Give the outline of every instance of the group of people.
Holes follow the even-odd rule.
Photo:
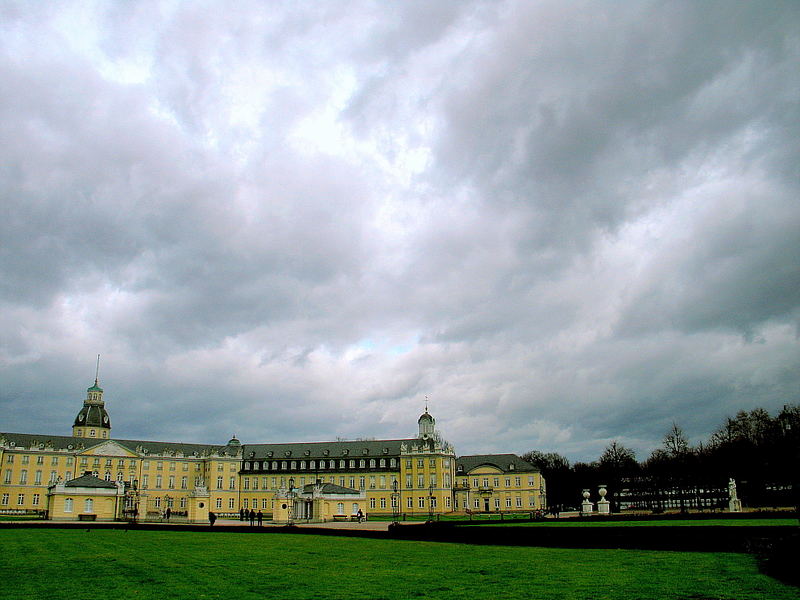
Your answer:
[[[262,526],[263,522],[263,514],[261,510],[256,512],[252,509],[249,510],[249,513],[246,509],[242,508],[240,510],[240,521],[244,521],[249,520],[251,526],[255,526],[257,521],[257,526]]]
[[[249,520],[251,526],[256,526],[254,525],[263,526],[263,514],[261,510],[257,512],[252,509],[248,511],[243,508],[239,510],[240,521],[245,521]],[[215,513],[209,510],[208,517],[210,525],[213,526],[217,519],[217,517]]]

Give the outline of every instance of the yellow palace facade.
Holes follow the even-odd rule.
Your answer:
[[[545,483],[537,469],[514,454],[456,456],[455,451],[435,434],[435,420],[426,410],[418,419],[418,436],[409,439],[267,444],[243,444],[234,437],[223,445],[192,444],[113,439],[101,387],[94,381],[74,422],[71,436],[12,433],[0,433],[0,514],[43,513],[55,520],[164,519],[168,508],[171,520],[196,522],[207,521],[209,511],[222,516],[238,516],[241,510],[261,511],[266,519],[320,521],[352,518],[360,511],[366,515],[436,515],[459,512],[506,512],[539,510],[545,507]]]

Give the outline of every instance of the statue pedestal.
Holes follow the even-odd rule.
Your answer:
[[[608,515],[610,514],[610,502],[604,498],[597,502],[597,510],[599,514]]]
[[[582,502],[581,509],[581,516],[590,516],[594,510],[594,506],[592,502],[587,499]]]
[[[730,499],[729,502],[729,511],[732,512],[741,512],[741,501],[738,499]]]

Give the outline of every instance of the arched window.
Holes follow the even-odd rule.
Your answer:
[[[380,459],[380,467],[382,468],[386,467],[386,460],[384,459]]]
[[[366,464],[365,460],[364,459],[360,459],[359,462],[359,467],[361,468],[365,468]]]
[[[84,512],[87,513],[92,513],[93,511],[93,499],[91,498],[86,498],[85,501],[85,508]]]
[[[355,461],[354,459],[350,459],[349,462],[349,467],[351,468],[355,468]]]
[[[391,468],[395,468],[396,466],[396,460],[395,458],[391,458],[390,461],[390,466]]]
[[[64,504],[64,512],[70,513],[73,512],[73,499],[71,498],[66,498]]]
[[[311,462],[310,460],[310,469],[314,470],[315,468],[316,470],[316,461],[312,460]]]
[[[339,515],[343,515],[344,513],[344,503],[340,502],[337,505],[337,514]]]
[[[291,461],[291,470],[295,470],[297,468],[296,465],[297,464],[296,461]]]
[[[370,468],[375,468],[376,464],[376,463],[375,459],[370,459],[370,464],[369,462]]]
[[[345,462],[344,460],[340,460],[339,463],[339,467],[340,469],[344,469],[345,467]]]

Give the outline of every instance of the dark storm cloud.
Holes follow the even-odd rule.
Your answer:
[[[552,450],[591,460],[614,437],[646,454],[675,420],[699,441],[736,410],[797,401],[800,298],[798,180],[800,13],[794,3],[426,3],[327,5],[135,2],[93,10],[73,3],[43,6],[6,3],[0,9],[0,139],[0,368],[5,429],[62,433],[77,409],[97,352],[104,353],[103,376],[117,436],[223,442],[233,433],[250,442],[412,434],[426,394],[445,434],[462,452]]]

